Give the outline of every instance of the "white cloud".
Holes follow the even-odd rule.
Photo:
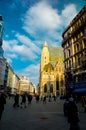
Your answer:
[[[38,55],[41,51],[40,48],[36,45],[34,45],[36,44],[32,42],[28,37],[24,35],[16,34],[16,36],[20,42],[24,44],[25,46],[29,47],[32,52],[34,53],[38,53]]]
[[[25,17],[24,18],[24,24],[23,28],[29,33],[35,36],[36,37],[40,37],[41,34],[44,39],[45,35],[47,37],[48,35],[49,37],[51,33],[53,30],[53,34],[55,29],[56,30],[61,24],[61,20],[57,10],[52,8],[49,4],[49,3],[44,2],[46,1],[41,1],[43,2],[40,2],[36,4],[29,9],[28,10],[26,13]]]
[[[12,51],[12,48],[13,46],[18,44],[18,41],[16,40],[7,40],[9,41],[4,40],[3,42],[3,46],[4,50],[10,52],[8,51]]]
[[[34,4],[31,8],[30,7],[27,11],[24,17],[23,24],[24,22],[23,28],[24,30],[34,37],[43,40],[41,41],[49,39],[48,40],[50,41],[51,40],[53,46],[54,42],[54,41],[58,41],[57,46],[61,44],[61,39],[62,41],[61,37],[63,30],[64,32],[64,26],[65,28],[67,27],[69,23],[73,18],[76,14],[77,13],[76,6],[73,4],[66,5],[63,10],[60,11],[60,15],[58,12],[59,12],[57,7],[57,9],[56,9],[52,7],[53,6],[49,4],[49,1],[45,2],[46,1],[39,1],[41,2]]]
[[[39,68],[40,64],[39,63],[37,64],[32,64],[27,67],[19,72],[18,72],[20,76],[23,75],[25,75],[33,84],[37,85],[39,82]]]
[[[68,4],[70,5],[66,5],[64,9],[62,11],[62,17],[61,15],[63,22],[61,23],[65,26],[68,26],[70,22],[75,16],[77,13],[76,6],[73,4]]]
[[[38,48],[33,42],[31,42],[29,38],[23,35],[21,35],[17,33],[16,35],[17,39],[18,40],[7,40],[9,41],[4,40],[3,45],[3,49],[4,47],[5,54],[7,58],[13,58],[13,59],[18,57],[19,56],[21,60],[32,60],[37,59],[39,54],[40,54],[41,50],[40,52],[39,46]],[[21,41],[21,45],[19,44]]]
[[[24,45],[20,45],[19,47],[18,45],[13,47],[13,51],[17,53],[17,54],[21,56],[20,58],[23,59],[29,60],[33,60],[37,58],[37,57],[31,50],[31,49]],[[22,58],[22,56],[23,56],[23,57]]]

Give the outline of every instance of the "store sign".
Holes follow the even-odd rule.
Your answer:
[[[80,82],[78,83],[70,83],[69,86],[70,89],[79,88],[86,88],[86,82]]]

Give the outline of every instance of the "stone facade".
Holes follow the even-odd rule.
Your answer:
[[[86,6],[84,6],[81,10],[70,23],[63,33],[62,34],[63,39],[62,46],[64,50],[64,57],[65,73],[65,77],[67,93],[69,92],[70,93],[72,89],[77,87],[78,88],[84,88],[82,87],[86,88]],[[80,83],[77,86],[73,85],[71,87],[71,83],[77,83],[75,82]],[[85,88],[84,91],[81,90],[79,91],[84,93],[86,90]]]

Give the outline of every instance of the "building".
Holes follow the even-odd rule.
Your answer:
[[[21,95],[24,91],[25,92],[29,93],[30,85],[30,81],[26,78],[27,77],[22,75],[20,78],[19,83],[19,92]]]
[[[0,89],[4,89],[5,85],[4,87],[4,80],[5,72],[6,64],[6,60],[3,56],[4,51],[2,47],[3,41],[3,27],[2,16],[0,16]]]
[[[12,78],[13,83],[12,81],[12,87],[11,92],[12,94],[17,93],[19,93],[19,81],[20,79],[14,71]]]
[[[15,94],[13,93],[19,92],[19,78],[12,68],[9,64],[9,62],[7,66],[9,66],[7,68],[8,74],[7,78],[7,82],[5,90],[10,93]]]
[[[7,85],[8,75],[8,71],[9,65],[6,59],[6,63],[5,72],[4,79],[4,83],[5,91],[7,89]]]
[[[22,75],[20,78],[19,83],[19,92],[20,94],[25,93],[30,93],[28,94],[34,95],[34,88],[35,90],[33,83],[32,85],[32,81],[31,83],[29,79],[28,80],[26,76]]]
[[[48,47],[48,45],[46,41],[45,40],[41,55],[40,68],[40,73],[39,88],[39,92],[40,96],[44,96],[45,95],[47,96],[52,95],[50,96],[56,95],[54,96],[60,95],[65,93],[64,80],[64,71],[63,56],[63,49],[59,47]]]
[[[63,39],[62,46],[64,50],[64,56],[65,72],[65,83],[66,85],[67,93],[72,93],[70,92],[76,91],[76,93],[86,93],[86,86],[85,88],[86,84],[86,6],[84,6],[81,10],[70,23],[66,29],[64,31],[62,35]],[[82,89],[83,88],[85,89]]]
[[[0,57],[0,88],[2,89],[3,88],[4,89],[5,85],[4,87],[4,82],[5,78],[4,80],[5,74],[6,64],[6,60],[4,58]]]
[[[29,93],[30,94],[34,96],[36,88],[35,90],[35,84],[34,86],[32,82],[30,82],[30,86]]]
[[[13,93],[16,92],[19,86],[18,84],[19,80],[18,82],[19,79],[17,75],[15,74],[12,68],[4,57],[4,55],[3,57],[4,51],[2,47],[3,43],[3,35],[4,29],[2,20],[2,16],[0,16],[0,89],[2,89],[2,87],[5,91]]]

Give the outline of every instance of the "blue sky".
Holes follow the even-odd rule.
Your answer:
[[[12,67],[14,71],[19,77],[23,75],[27,76],[32,83],[36,85],[38,84],[39,80],[39,69],[41,52],[43,45],[44,41],[46,40],[49,46],[60,46],[61,48],[62,37],[62,33],[67,26],[74,17],[83,7],[86,3],[86,0],[0,0],[0,14],[3,18],[4,30],[3,42],[4,56],[8,60]]]

